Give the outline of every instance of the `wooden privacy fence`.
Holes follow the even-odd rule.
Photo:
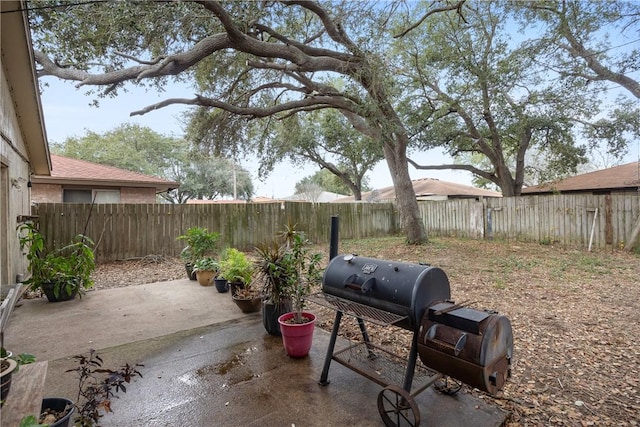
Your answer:
[[[39,204],[33,213],[40,217],[40,227],[50,246],[61,247],[86,228],[86,234],[97,242],[96,259],[101,262],[141,257],[151,254],[177,256],[184,245],[175,239],[191,226],[201,226],[221,233],[221,246],[231,246],[247,250],[273,237],[290,220],[315,243],[329,242],[330,217],[337,214],[340,219],[340,239],[354,239],[395,235],[402,232],[395,206],[390,203],[335,203],[278,202],[270,203],[182,205],[160,204],[74,204]],[[509,198],[494,198],[478,201],[469,199],[419,202],[420,211],[429,236],[455,236],[478,239],[493,238],[563,244],[588,248],[623,247],[640,223],[640,194],[623,195],[572,195],[528,196]]]
[[[391,233],[397,233],[394,205],[390,203],[378,204],[317,204],[301,202],[279,202],[273,203],[223,204],[97,204],[40,203],[33,213],[39,216],[40,228],[46,239],[48,246],[59,247],[69,242],[75,235],[83,232],[97,243],[96,260],[102,262],[140,257],[152,254],[177,257],[185,244],[175,239],[190,227],[199,226],[221,233],[221,247],[230,246],[246,250],[251,249],[261,242],[269,240],[290,221],[313,242],[329,242],[331,216],[338,215],[340,219],[340,238],[348,239],[385,236]]]
[[[470,238],[496,238],[512,240],[536,241],[549,244],[554,243],[584,247],[600,248],[611,247],[623,248],[634,235],[633,231],[640,223],[640,194],[636,193],[615,195],[547,195],[504,198],[491,198],[478,201],[468,199],[444,201],[420,202],[421,214],[430,235],[454,235]]]

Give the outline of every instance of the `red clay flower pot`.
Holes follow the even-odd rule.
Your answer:
[[[311,313],[306,312],[302,312],[302,316],[310,320],[301,324],[297,324],[286,322],[295,316],[295,312],[289,312],[280,316],[278,320],[285,350],[288,356],[294,358],[299,358],[307,356],[311,348],[316,319],[316,316]]]

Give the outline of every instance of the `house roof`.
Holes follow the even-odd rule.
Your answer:
[[[49,156],[49,152],[35,69],[30,33],[27,17],[25,12],[26,8],[23,1],[3,0],[0,4],[1,15],[0,34],[2,61],[19,125],[26,148],[32,173],[44,175],[48,174],[51,166]]]
[[[522,194],[580,191],[607,191],[625,189],[636,189],[640,188],[640,161],[639,161],[570,177],[559,181],[523,188]]]
[[[417,198],[423,197],[434,196],[465,197],[502,197],[501,193],[470,186],[429,178],[424,178],[411,181]],[[395,200],[395,188],[391,186],[371,191],[362,194],[362,200]],[[355,199],[351,196],[335,200],[340,202],[351,201]]]
[[[310,201],[321,202],[333,202],[339,199],[346,197],[344,194],[340,194],[326,191],[322,191],[318,194],[313,194],[297,193],[290,196],[283,197],[282,200],[291,201]]]
[[[57,155],[51,155],[52,168],[50,176],[33,176],[32,181],[36,183],[75,185],[90,185],[136,187],[154,187],[159,191],[163,191],[180,186],[178,182],[167,180],[114,167],[66,157]]]

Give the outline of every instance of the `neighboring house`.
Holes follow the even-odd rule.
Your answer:
[[[585,193],[597,195],[598,194],[615,194],[636,193],[640,192],[640,161],[639,161],[570,177],[559,181],[523,188],[522,195],[555,194],[561,193],[566,194]]]
[[[412,181],[417,200],[444,200],[466,198],[480,199],[484,197],[502,197],[501,193],[493,191],[430,178],[425,178]],[[366,192],[362,194],[362,202],[384,202],[395,201],[395,188],[392,186],[374,190],[370,192]],[[336,202],[350,202],[354,201],[353,196],[337,199]]]
[[[318,202],[322,203],[333,202],[337,201],[339,199],[346,197],[344,194],[340,194],[332,192],[325,191],[321,191],[316,193],[312,191],[310,192],[296,193],[296,194],[282,198],[282,200],[293,201],[304,201],[318,203]]]
[[[95,203],[153,203],[157,201],[156,194],[165,192],[178,187],[180,183],[113,167],[51,154],[51,161],[52,167],[50,175],[33,175],[32,180],[32,201],[42,203],[91,203],[95,198]]]
[[[31,174],[46,176],[50,171],[50,161],[34,63],[29,28],[24,5],[21,1],[0,1],[1,18],[0,29],[1,58],[0,77],[0,141],[0,282],[5,289],[7,285],[17,282],[16,275],[26,273],[26,260],[20,250],[16,230],[17,226],[29,218],[31,205],[30,194]]]

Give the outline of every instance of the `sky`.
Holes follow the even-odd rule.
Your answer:
[[[131,112],[173,96],[190,97],[189,89],[182,86],[173,86],[162,93],[147,92],[143,89],[129,86],[129,93],[121,93],[115,98],[101,99],[99,107],[89,106],[93,98],[85,94],[85,89],[76,89],[74,82],[65,82],[48,76],[43,81],[49,84],[41,95],[42,104],[48,142],[61,142],[70,137],[81,137],[88,131],[99,133],[105,133],[125,123],[133,123],[148,127],[161,135],[182,137],[184,124],[179,114],[190,107],[174,105],[139,116],[129,117]],[[294,166],[287,162],[277,165],[269,177],[263,180],[258,179],[258,164],[256,159],[248,158],[240,161],[241,166],[250,172],[252,177],[256,196],[283,197],[293,195],[296,182],[315,173],[319,169],[313,164],[307,164]],[[472,186],[472,174],[464,171],[431,171],[417,170],[409,165],[411,179],[430,178]],[[368,174],[370,186],[376,190],[393,185],[387,164],[383,160]],[[452,159],[437,149],[409,156],[419,164],[436,164],[453,163]],[[639,159],[640,140],[630,146],[630,151],[623,163],[631,162]]]
[[[61,142],[70,137],[81,137],[88,131],[103,133],[111,130],[124,123],[133,123],[148,127],[160,134],[168,136],[182,137],[184,124],[179,114],[191,107],[176,105],[170,106],[139,116],[130,116],[131,112],[173,96],[190,97],[189,89],[182,86],[176,86],[162,93],[147,92],[143,89],[128,86],[129,92],[120,94],[115,98],[99,99],[99,107],[89,106],[94,97],[85,95],[86,89],[75,89],[75,82],[65,82],[47,76],[43,81],[49,84],[41,95],[41,99],[47,135],[50,144]],[[277,165],[269,177],[261,181],[258,177],[258,164],[256,159],[248,158],[240,161],[241,166],[250,172],[252,177],[256,196],[283,197],[293,195],[296,182],[315,173],[319,168],[311,163],[294,167],[288,162]],[[433,178],[471,186],[472,174],[461,171],[419,171],[409,165],[411,179]],[[382,160],[368,174],[370,186],[375,189],[387,187],[393,185],[387,164]],[[438,151],[433,151],[410,157],[420,164],[439,164],[452,161]]]

